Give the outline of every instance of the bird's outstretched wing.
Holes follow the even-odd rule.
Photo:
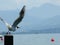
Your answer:
[[[19,14],[19,16],[14,22],[12,26],[15,27],[21,22],[24,16],[25,10],[25,4]]]
[[[0,19],[6,26],[9,25],[11,24],[9,24],[4,20],[2,20],[4,19],[0,17]]]

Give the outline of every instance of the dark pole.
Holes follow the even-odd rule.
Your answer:
[[[13,35],[5,35],[4,38],[4,45],[13,45]]]

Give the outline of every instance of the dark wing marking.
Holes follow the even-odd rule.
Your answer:
[[[20,15],[14,22],[12,26],[16,27],[22,20],[24,16],[25,10],[25,6],[23,6],[23,7],[19,14]]]
[[[7,23],[7,22],[3,20],[4,19],[0,17],[0,19],[3,23]]]

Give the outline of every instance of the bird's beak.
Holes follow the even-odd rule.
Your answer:
[[[21,28],[17,26],[17,30],[19,28]]]

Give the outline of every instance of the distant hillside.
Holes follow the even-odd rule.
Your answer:
[[[38,30],[47,28],[52,27],[59,27],[60,23],[60,7],[58,6],[57,6],[50,4],[46,3],[48,4],[45,4],[41,6],[38,8],[34,8],[26,12],[26,16],[25,20],[27,20],[28,25],[30,22],[30,26],[29,24],[28,27],[31,31],[33,29],[34,30]],[[28,20],[27,18],[28,16]],[[30,27],[31,28],[29,28],[29,27]]]

